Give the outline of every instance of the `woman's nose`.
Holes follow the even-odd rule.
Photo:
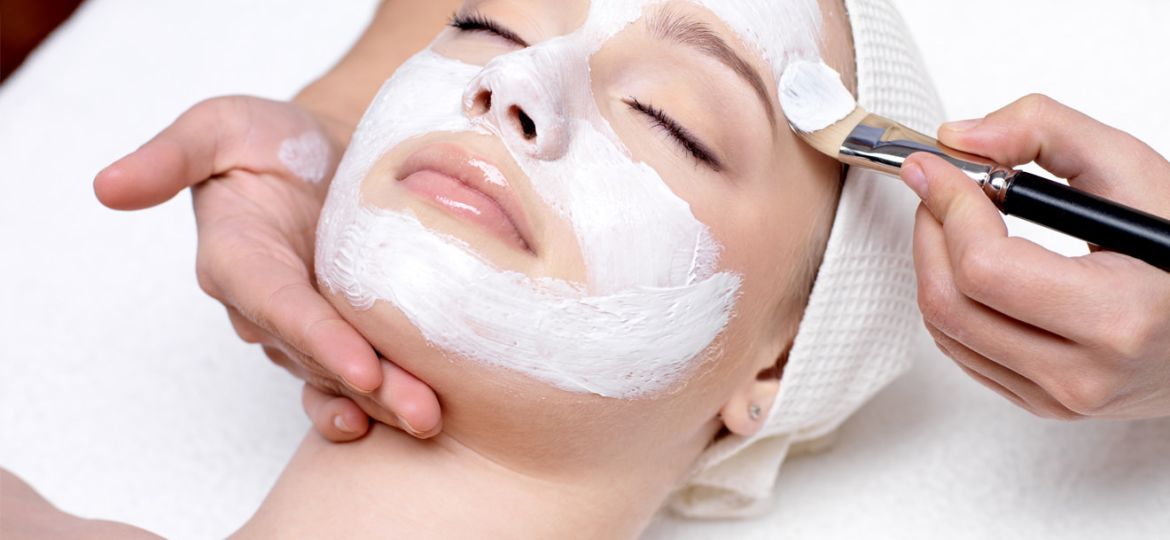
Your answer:
[[[563,96],[548,84],[540,82],[535,73],[528,73],[513,66],[501,66],[493,62],[470,84],[464,98],[464,111],[470,118],[484,120],[495,126],[508,143],[538,159],[545,160],[555,160],[564,155],[568,146],[568,133]]]

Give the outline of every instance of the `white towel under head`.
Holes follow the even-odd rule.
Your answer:
[[[897,180],[869,171],[853,169],[847,175],[825,254],[766,425],[753,437],[729,436],[717,442],[703,454],[691,478],[671,499],[670,508],[683,516],[710,518],[747,516],[766,511],[781,465],[790,452],[822,443],[850,415],[884,386],[910,367],[912,337],[921,325],[916,305],[911,246],[914,209],[918,199]],[[942,119],[941,103],[901,17],[889,0],[845,0],[856,50],[859,104],[867,110],[931,134]]]

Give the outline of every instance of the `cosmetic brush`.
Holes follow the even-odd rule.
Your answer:
[[[855,103],[835,72],[823,64],[813,64],[784,75],[781,100],[793,129],[805,141],[819,151],[845,164],[897,175],[907,157],[918,152],[931,153],[953,164],[979,185],[1001,213],[1017,217],[1072,236],[1104,249],[1132,256],[1170,272],[1170,221],[1030,173],[1002,166],[990,160],[946,147],[936,140],[879,115],[869,113]],[[832,73],[832,81],[825,76]]]

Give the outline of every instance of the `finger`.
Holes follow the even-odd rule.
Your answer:
[[[110,207],[124,210],[145,208],[166,201],[183,189],[229,169],[233,149],[240,144],[247,126],[245,118],[235,113],[247,109],[238,98],[217,98],[201,102],[180,115],[174,122],[140,148],[109,166],[98,174],[94,184],[95,192],[102,203]]]
[[[1021,99],[981,120],[945,125],[938,131],[941,142],[960,150],[988,157],[1004,165],[1013,166],[1034,161],[1047,170],[1070,181],[1071,185],[1116,201],[1158,214],[1170,213],[1170,204],[1165,197],[1150,197],[1150,193],[1166,193],[1165,179],[1170,175],[1170,164],[1154,150],[1131,135],[1111,127],[1045,96],[1033,95]]]
[[[267,357],[275,364],[287,370],[291,375],[328,394],[348,397],[354,399],[365,394],[355,392],[345,384],[339,381],[337,377],[320,366],[314,361],[282,343],[276,341],[276,345],[266,345],[262,347]]]
[[[1034,411],[1030,405],[1018,396],[999,383],[975,371],[961,363],[955,361],[955,365],[969,377],[1012,403],[1018,407],[1038,415],[1037,411]],[[946,356],[951,357],[951,353],[939,346]]]
[[[388,361],[382,360],[384,384],[375,392],[370,394],[355,394],[344,388],[336,387],[330,379],[324,379],[294,364],[293,373],[325,393],[334,393],[346,395],[352,399],[364,415],[389,426],[398,428],[418,438],[425,439],[438,434],[442,428],[440,404],[432,389],[407,372]]]
[[[1007,317],[965,297],[957,288],[951,269],[942,227],[927,210],[920,206],[916,219],[914,245],[914,260],[919,283],[919,303],[931,334],[952,359],[994,383],[991,387],[998,385],[1029,404],[1027,409],[1039,415],[1060,418],[1070,418],[1074,412],[1084,412],[1056,396],[1063,395],[1069,377],[1085,368],[1084,356],[1074,343],[1045,331]]]
[[[286,170],[279,157],[281,144],[287,139],[309,132],[319,132],[320,128],[309,114],[285,103],[246,96],[227,96],[203,101],[185,112],[169,126],[140,148],[112,164],[98,174],[94,183],[95,194],[102,203],[112,208],[124,210],[140,209],[165,202],[182,190],[235,168],[245,168],[255,172],[273,172]]]
[[[1068,339],[1081,342],[1094,336],[1093,326],[1102,312],[1102,301],[1112,296],[1103,286],[1119,278],[1106,271],[1099,257],[1066,258],[1025,239],[1007,237],[1006,226],[992,204],[975,184],[955,167],[933,155],[917,154],[907,159],[902,175],[912,187],[919,181],[923,184],[924,203],[942,227],[954,283],[965,296],[1002,314]]]
[[[264,353],[273,363],[289,372],[293,376],[321,391],[328,394],[342,396],[351,391],[345,385],[337,381],[334,376],[304,357],[282,345],[283,344],[262,346]]]
[[[382,374],[376,353],[368,343],[328,302],[310,283],[308,270],[298,263],[294,265],[261,255],[251,255],[239,260],[225,261],[216,265],[228,264],[235,269],[220,280],[220,287],[228,301],[247,318],[342,380],[347,386],[360,393],[369,393],[382,384]]]
[[[306,383],[303,388],[302,401],[306,414],[310,417],[315,429],[325,438],[334,442],[348,442],[364,436],[369,431],[369,420],[366,414],[350,399],[344,397],[329,395]]]
[[[1010,369],[979,354],[936,330],[930,332],[941,350],[967,372],[978,375],[975,379],[999,394],[1034,414],[1042,417],[1069,420],[1081,418],[1081,416],[1065,407],[1038,385]]]
[[[1007,228],[1001,215],[978,186],[957,168],[938,157],[927,153],[915,153],[906,160],[901,170],[902,178],[919,196],[936,220],[945,225],[953,221],[959,226],[979,227],[970,234],[958,236],[954,239],[962,242],[961,247],[1007,237]]]
[[[1049,370],[1060,370],[1063,366],[1054,366],[1048,359],[1067,359],[1073,357],[1075,344],[1066,339],[1031,325],[1006,316],[966,296],[959,288],[953,271],[943,228],[924,207],[920,206],[916,216],[913,249],[915,267],[918,284],[918,303],[926,322],[946,335],[983,356],[1004,365],[1031,380],[1039,382]]]
[[[232,327],[243,342],[254,344],[270,343],[275,341],[271,334],[253,323],[232,307],[228,306],[226,308]]]
[[[442,428],[440,404],[437,397],[432,389],[414,376],[387,360],[381,361],[383,384],[371,397],[391,411],[404,429],[418,438],[429,438],[439,433]]]
[[[262,350],[271,362],[284,369],[297,378],[305,382],[307,373],[299,364],[291,359],[287,353],[276,346],[275,345],[262,345]]]

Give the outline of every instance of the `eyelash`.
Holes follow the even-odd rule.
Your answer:
[[[631,109],[647,116],[657,128],[664,130],[674,141],[694,159],[717,172],[722,171],[722,165],[711,150],[699,141],[694,135],[659,108],[631,97],[624,101]],[[456,13],[451,18],[449,26],[463,32],[471,33],[478,32],[489,34],[509,41],[522,47],[529,47],[528,43],[511,31],[483,15],[475,12],[469,13]]]
[[[717,172],[722,171],[722,164],[708,148],[686,129],[660,109],[631,97],[626,99],[625,103],[632,109],[649,117],[655,126],[667,132],[667,134],[693,158]]]
[[[474,32],[480,32],[496,36],[511,42],[522,47],[527,47],[530,45],[515,33],[479,13],[472,12],[470,13],[457,13],[452,15],[449,26],[463,32],[471,33]]]

